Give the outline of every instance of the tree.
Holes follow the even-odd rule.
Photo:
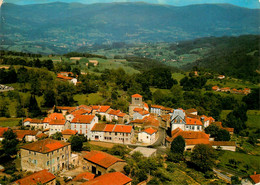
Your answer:
[[[171,150],[173,153],[180,154],[182,156],[185,149],[185,141],[183,137],[179,135],[180,136],[178,136],[172,141],[171,146]]]
[[[260,88],[256,89],[252,89],[252,92],[246,96],[243,97],[242,101],[246,103],[248,108],[248,109],[253,110],[258,110],[259,108],[260,96],[259,92],[260,94]]]
[[[234,185],[241,184],[241,182],[237,176],[232,176],[231,179],[231,184]]]
[[[44,91],[44,96],[43,94],[44,100],[44,106],[47,107],[53,107],[56,103],[56,95],[53,89],[46,89],[48,90]]]
[[[56,133],[52,135],[52,138],[56,140],[61,140],[62,136],[63,136],[61,132],[56,132]]]
[[[199,169],[203,172],[205,172],[211,170],[215,163],[216,155],[214,149],[209,145],[201,144],[199,144],[195,146],[191,155],[191,162]]]
[[[3,134],[4,138],[2,142],[3,146],[3,149],[6,155],[8,156],[15,155],[17,151],[17,144],[19,143],[17,139],[16,140],[17,136],[11,129],[8,130]]]
[[[129,149],[124,145],[116,144],[118,145],[114,145],[111,149],[111,153],[114,155],[118,155],[122,157],[123,157],[127,154],[129,153]]]
[[[36,99],[34,95],[31,95],[29,102],[28,111],[30,115],[30,117],[36,117],[40,115],[41,115],[41,111],[40,107],[39,107]]]
[[[215,138],[215,141],[229,141],[230,139],[230,134],[227,130],[221,129],[219,129]]]
[[[83,141],[81,137],[80,136],[72,135],[69,140],[69,141],[71,144],[71,149],[74,151],[81,151],[83,146]]]

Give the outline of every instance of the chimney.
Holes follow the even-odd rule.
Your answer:
[[[254,175],[256,175],[256,171],[254,171]]]

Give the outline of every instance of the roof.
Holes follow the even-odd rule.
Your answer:
[[[113,173],[108,173],[100,176],[89,181],[82,184],[83,185],[114,185],[124,185],[132,181],[133,180],[120,172],[111,172]]]
[[[198,119],[194,118],[190,118],[186,117],[186,124],[189,125],[203,125],[201,121]]]
[[[106,126],[104,130],[106,132],[112,132],[115,126],[116,125],[110,124],[106,124]]]
[[[13,130],[15,134],[16,132],[17,138],[17,139],[22,140],[26,135],[30,135],[37,136],[35,135],[39,132],[38,131],[32,130],[14,130]]]
[[[209,140],[207,139],[185,139],[185,143],[186,145],[190,145],[205,144],[209,144]]]
[[[233,141],[210,141],[210,144],[213,146],[236,146],[236,143]]]
[[[195,139],[201,139],[201,143],[202,142],[205,142],[203,141],[202,140],[205,139],[209,141],[209,134],[207,134],[201,131],[183,131],[182,129],[178,128],[176,128],[176,129],[172,131],[172,137],[166,137],[167,141],[172,142],[177,136],[181,135],[185,140],[185,143],[188,138],[191,141],[187,141],[191,143],[192,142],[194,143],[200,141],[198,140],[194,140]],[[194,139],[192,140],[190,139]],[[199,144],[198,142],[197,144]]]
[[[57,78],[64,79],[65,80],[69,80],[74,79],[72,77],[62,76],[64,75],[58,74],[57,73]]]
[[[127,115],[126,113],[122,113],[122,112],[116,115],[119,117],[123,117]]]
[[[106,126],[106,124],[102,123],[96,123],[91,130],[92,131],[104,131],[104,130]]]
[[[110,107],[111,106],[100,106],[99,112],[106,112]]]
[[[25,149],[37,152],[44,153],[48,153],[52,151],[54,151],[60,148],[70,145],[70,143],[68,143],[61,141],[55,140],[48,138],[43,140],[37,141],[20,147],[23,149]]]
[[[61,106],[57,106],[55,107],[59,110],[67,110],[74,109],[74,107],[67,107]]]
[[[112,109],[107,113],[113,115],[118,115],[121,111],[120,110],[116,110]]]
[[[3,137],[4,132],[5,132],[10,128],[6,127],[0,127],[0,137]]]
[[[95,115],[75,115],[75,116],[71,122],[72,123],[81,123],[90,124],[93,119],[94,119]]]
[[[157,132],[157,130],[150,127],[146,129],[142,132],[145,132],[151,135]]]
[[[197,112],[197,110],[193,108],[189,109],[187,109],[186,112],[190,113]]]
[[[48,117],[49,118],[55,120],[65,120],[65,118],[63,114],[61,113],[51,113],[53,114],[49,114]]]
[[[55,179],[56,178],[53,174],[48,171],[49,170],[44,169],[44,170],[39,171],[28,176],[23,178],[16,181],[15,182],[16,184],[21,185],[36,185],[40,183],[43,184],[47,183]]]
[[[89,172],[83,172],[85,173],[81,173],[76,176],[73,180],[74,181],[78,181],[84,179],[85,180],[89,180],[94,179],[95,176],[96,175]]]
[[[131,133],[131,132],[133,128],[132,126],[128,125],[115,125],[114,132],[127,133]]]
[[[36,136],[38,138],[47,138],[49,136],[47,134],[41,133]]]
[[[67,129],[61,132],[63,136],[64,135],[73,135],[77,134],[78,131],[73,130],[69,129]]]
[[[149,109],[149,107],[147,103],[143,103],[145,108]]]
[[[143,97],[139,94],[135,94],[131,96],[134,98],[141,98]]]
[[[35,119],[27,118],[22,122],[27,122],[27,121],[31,123],[42,123],[42,120],[38,119]]]
[[[65,125],[66,121],[67,120],[51,120],[49,123],[49,125]]]
[[[151,108],[155,108],[160,109],[164,106],[158,105],[151,105]]]
[[[158,119],[154,116],[150,115],[151,116],[148,116],[144,118],[143,119],[143,124],[145,127],[150,126],[158,128],[160,124],[159,120],[156,120]]]
[[[78,109],[80,110],[76,110],[70,114],[77,115],[82,115],[87,113],[91,113],[91,109]]]
[[[260,182],[260,174],[256,174],[254,175],[250,175],[250,177],[256,185],[258,183]]]
[[[119,162],[123,162],[125,161],[121,159],[104,152],[99,151],[95,150],[91,150],[93,151],[87,152],[88,153],[84,156],[84,160],[85,159],[100,166],[104,168],[108,168],[114,164],[114,163]]]
[[[150,113],[146,110],[138,108],[135,108],[133,111],[138,113],[142,115],[146,115]]]

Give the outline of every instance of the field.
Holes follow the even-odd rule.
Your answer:
[[[247,113],[248,119],[246,123],[248,127],[253,128],[260,129],[260,110],[249,110]]]
[[[230,168],[233,170],[238,171],[238,173],[242,172],[243,173],[253,174],[255,170],[259,172],[260,168],[260,162],[259,164],[260,158],[260,156],[255,156],[242,153],[229,151],[221,151],[221,154],[219,155],[219,159],[222,165],[225,164],[229,164],[229,160],[232,159],[238,161],[237,167]],[[246,169],[247,168],[249,169]]]
[[[258,85],[253,84],[250,82],[241,80],[232,78],[227,78],[229,79],[222,79],[224,80],[216,79],[209,79],[206,84],[207,85],[211,85],[215,86],[216,85],[220,87],[227,87],[239,89],[240,87],[241,89],[248,88],[256,88],[260,86]]]
[[[86,95],[82,94],[78,94],[74,96],[74,100],[78,102],[76,103],[79,105],[85,104],[94,105],[101,104],[104,99],[99,93],[93,93]]]
[[[22,119],[20,118],[10,118],[0,117],[0,126],[7,127],[13,127],[18,125],[20,120]]]

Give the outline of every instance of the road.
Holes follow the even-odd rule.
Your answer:
[[[217,169],[213,169],[213,170],[218,176],[224,180],[229,181],[227,182],[231,183],[231,178],[223,174]]]

